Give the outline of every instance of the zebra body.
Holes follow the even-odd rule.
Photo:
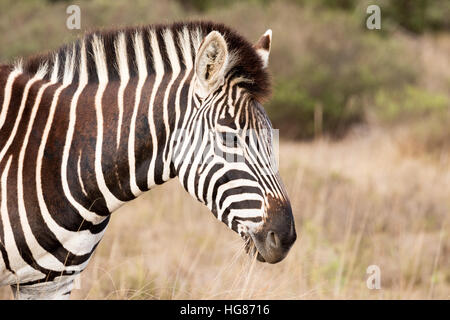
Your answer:
[[[67,298],[72,288],[74,277],[84,269],[105,231],[111,212],[155,186],[176,176],[192,196],[205,204],[222,221],[248,241],[253,241],[261,261],[276,262],[283,258],[296,236],[289,201],[271,159],[270,123],[259,103],[268,93],[266,68],[272,33],[265,34],[256,46],[251,46],[234,32],[222,25],[202,22],[191,23],[144,27],[91,33],[74,43],[49,54],[33,57],[15,66],[0,65],[0,285],[11,285],[19,298]],[[268,237],[268,227],[272,220],[279,221],[276,228],[285,228],[270,243],[282,253],[266,248],[259,236]],[[228,161],[224,154],[240,157],[242,161]],[[218,136],[232,134],[232,145]],[[244,131],[252,131],[253,135],[246,135]],[[255,151],[258,144],[264,148]]]

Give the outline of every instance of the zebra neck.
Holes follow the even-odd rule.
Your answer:
[[[183,69],[178,74],[166,73],[158,79],[152,75],[144,79],[130,78],[126,83],[111,81],[107,83],[60,82],[44,81],[41,75],[30,76],[16,71],[1,74],[1,91],[14,89],[14,96],[3,97],[1,115],[2,124],[8,124],[1,127],[0,149],[6,152],[11,144],[23,146],[23,153],[16,158],[24,158],[23,162],[33,173],[45,192],[55,201],[68,201],[79,211],[85,209],[104,215],[108,214],[126,202],[135,198],[145,191],[168,180],[177,175],[172,157],[177,141],[174,132],[185,126],[189,119],[193,105],[191,80],[193,71]],[[18,133],[20,128],[28,129],[25,135]]]
[[[62,152],[62,169],[67,171],[67,183],[84,199],[84,203],[92,205],[92,210],[104,213],[113,211],[127,201],[134,199],[142,193],[176,176],[176,170],[173,164],[173,155],[177,142],[174,132],[186,125],[192,109],[192,88],[190,84],[192,71],[182,70],[178,74],[166,73],[160,77],[150,76],[142,80],[138,78],[131,78],[125,85],[120,82],[111,82],[106,85],[98,84],[87,84],[77,97],[78,89],[69,85],[61,94],[73,96],[71,101],[60,100],[58,110],[55,114],[57,118],[62,117],[65,112],[70,118],[63,122],[59,121],[62,126],[67,125],[65,139],[54,136],[54,143],[64,145],[67,150]]]

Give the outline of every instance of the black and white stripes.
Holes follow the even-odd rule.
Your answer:
[[[270,48],[271,32],[266,33],[254,47],[226,26],[203,22],[195,22],[95,32],[50,54],[36,56],[14,66],[0,65],[0,285],[12,285],[20,298],[67,298],[75,276],[84,269],[103,235],[111,213],[123,204],[155,186],[177,176],[185,189],[194,197],[205,204],[216,216],[250,243],[254,243],[259,260],[273,263],[283,259],[296,237],[290,205],[274,164],[270,122],[260,104],[268,94],[268,77],[265,69]]]

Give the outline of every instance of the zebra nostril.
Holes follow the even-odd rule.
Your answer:
[[[279,238],[274,231],[269,231],[267,235],[267,242],[270,247],[274,248],[278,248],[280,244],[280,242]]]

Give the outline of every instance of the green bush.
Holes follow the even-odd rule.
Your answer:
[[[400,145],[404,147],[404,152],[437,154],[439,156],[442,151],[450,149],[450,97],[442,93],[432,92],[421,87],[408,85],[399,90],[390,90],[384,89],[379,91],[376,95],[373,110],[377,120],[383,125],[392,127],[409,128],[403,131],[403,135],[400,141]]]
[[[364,120],[366,109],[380,90],[400,88],[407,84],[414,83],[417,73],[412,61],[400,45],[390,38],[360,28],[359,21],[343,13],[328,11],[303,11],[298,20],[302,22],[285,27],[298,37],[284,36],[276,38],[277,46],[271,59],[275,82],[272,99],[266,106],[275,127],[283,128],[283,135],[295,138],[312,138],[315,133],[322,131],[332,136],[341,137],[351,125]],[[322,113],[319,131],[315,118]],[[316,109],[322,112],[317,113]]]
[[[447,113],[450,107],[450,98],[442,94],[431,92],[419,87],[409,85],[402,88],[404,89],[394,91],[381,90],[376,94],[375,103],[375,110],[379,119],[385,122],[395,122],[416,119],[422,119],[427,116],[432,115],[441,115]]]
[[[447,0],[388,0],[390,1],[385,0],[380,3],[383,17],[392,21],[410,31],[417,33],[421,33],[427,30],[448,30],[450,27],[450,21],[449,17],[450,13],[450,2]]]

